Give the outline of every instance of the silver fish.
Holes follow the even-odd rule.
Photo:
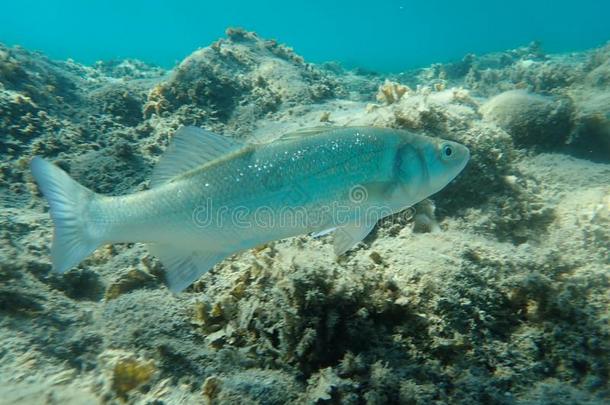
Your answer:
[[[58,167],[37,156],[31,162],[32,173],[48,202],[55,229],[51,253],[54,270],[62,273],[75,266],[103,244],[123,242],[144,242],[166,267],[166,281],[171,291],[178,292],[187,287],[217,263],[233,253],[271,241],[307,233],[323,233],[333,229],[335,254],[339,255],[350,249],[367,235],[379,219],[407,208],[440,190],[462,171],[469,159],[469,150],[463,145],[402,130],[356,127],[314,129],[288,134],[273,142],[261,144],[247,144],[194,127],[182,127],[175,135],[173,141],[153,172],[150,190],[114,197],[99,195],[79,184]]]

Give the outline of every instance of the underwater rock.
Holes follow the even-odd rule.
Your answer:
[[[592,89],[599,88],[597,89],[602,89],[610,87],[610,43],[605,46],[593,52],[585,68],[587,73],[583,80],[584,85]]]
[[[82,101],[79,86],[81,82],[80,77],[67,68],[68,63],[51,61],[42,55],[29,52],[20,47],[8,48],[0,44],[0,82],[5,89],[18,92],[43,108],[59,112],[63,109],[74,111],[71,107],[76,107],[78,103]]]
[[[457,131],[463,131],[469,126],[471,121],[476,120],[478,103],[470,95],[467,89],[459,88],[453,88],[434,92],[430,87],[421,87],[416,91],[404,91],[398,100],[394,98],[392,104],[378,105],[369,105],[366,112],[368,113],[361,122],[367,125],[397,127],[415,131],[425,131],[436,135],[451,136]],[[395,84],[390,83],[386,91],[394,91]]]
[[[570,89],[569,94],[576,106],[575,121],[575,128],[569,141],[583,156],[602,161],[610,161],[610,44],[592,54],[586,68],[587,73],[581,85],[575,85]]]
[[[69,164],[69,171],[87,187],[91,187],[98,192],[106,194],[116,193],[114,194],[126,193],[147,179],[150,168],[147,163],[136,149],[137,145],[128,138],[124,140],[122,134],[109,132],[106,136],[114,138],[113,144],[101,149],[87,152],[72,158]],[[92,166],[97,167],[95,171],[90,170]]]
[[[276,111],[282,104],[310,103],[332,97],[336,91],[337,85],[328,73],[304,62],[302,58],[286,47],[275,42],[261,39],[255,33],[237,29],[227,29],[228,39],[221,39],[210,46],[196,51],[180,63],[170,79],[156,87],[149,96],[150,106],[145,109],[159,114],[165,111],[174,111],[184,105],[193,105],[202,108],[221,121],[228,122],[243,115],[256,119],[270,112]]]
[[[29,97],[17,92],[5,90],[0,90],[0,129],[4,135],[0,143],[0,151],[4,154],[13,155],[17,154],[23,150],[22,141],[29,140],[44,128],[44,121],[48,114],[39,108],[37,104]]]
[[[68,384],[62,380],[62,375],[58,376],[52,376],[56,379],[45,379],[38,377],[39,381],[32,383],[19,382],[0,386],[0,396],[4,405],[38,404],[59,405],[81,405],[84,403],[97,403],[100,399],[87,387],[83,387],[80,383]]]
[[[91,93],[89,98],[91,103],[95,104],[102,113],[111,115],[119,122],[129,126],[135,126],[143,120],[143,113],[144,101],[146,96],[146,92],[139,92],[129,88],[124,85],[116,85],[106,86]]]
[[[506,91],[517,89],[524,89],[534,92],[551,92],[560,91],[583,79],[584,67],[582,61],[578,56],[568,55],[548,55],[544,53],[539,43],[534,42],[527,46],[507,51],[480,55],[467,54],[461,61],[444,64],[435,64],[430,67],[398,76],[410,84],[416,76],[420,84],[424,84],[432,87],[437,84],[466,87],[476,95],[488,97]]]
[[[509,133],[517,147],[530,147],[535,146],[547,149],[559,148],[565,145],[572,128],[572,106],[566,100],[554,99],[550,97],[529,93],[523,90],[512,90],[497,95],[482,105],[480,111],[484,118],[497,124]]]
[[[591,90],[575,90],[572,94],[576,108],[575,117],[575,127],[570,139],[570,144],[579,151],[581,155],[590,157],[594,159],[608,162],[610,159],[610,91],[606,90],[602,91],[590,89]]]
[[[154,79],[162,77],[166,74],[165,70],[157,66],[151,65],[138,60],[128,59],[123,60],[119,60],[97,61],[93,66],[100,74],[108,77],[120,79],[124,81],[135,79]]]

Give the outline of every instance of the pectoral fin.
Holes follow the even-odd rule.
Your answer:
[[[197,280],[205,273],[211,269],[214,265],[226,258],[229,254],[215,252],[199,251],[188,251],[172,245],[158,244],[147,245],[152,254],[158,257],[164,266],[165,270],[166,283],[171,291],[175,293],[180,292]]]
[[[371,232],[375,225],[375,223],[364,222],[360,224],[353,224],[347,225],[337,228],[334,234],[334,250],[336,255],[339,256],[352,248],[361,241]]]

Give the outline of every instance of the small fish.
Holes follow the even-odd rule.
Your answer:
[[[356,127],[311,129],[285,135],[271,143],[247,144],[194,127],[184,127],[177,131],[172,142],[154,170],[149,190],[116,197],[99,195],[79,184],[58,167],[39,157],[32,159],[31,167],[34,178],[48,201],[55,228],[51,252],[54,270],[62,273],[77,265],[102,244],[124,242],[144,242],[165,267],[168,286],[174,293],[183,290],[216,264],[232,254],[271,241],[307,233],[322,233],[332,229],[335,253],[339,255],[352,248],[368,234],[379,219],[407,208],[440,190],[462,171],[469,159],[469,150],[463,145],[402,130]]]

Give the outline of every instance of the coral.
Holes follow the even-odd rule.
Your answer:
[[[383,85],[380,86],[377,93],[376,98],[377,101],[388,105],[396,102],[400,100],[404,95],[410,91],[408,87],[392,81],[386,80]]]

